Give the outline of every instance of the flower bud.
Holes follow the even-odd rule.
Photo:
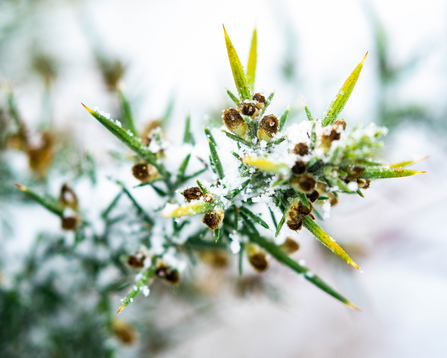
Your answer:
[[[228,266],[229,260],[229,255],[227,251],[223,250],[214,250],[212,251],[202,251],[199,257],[203,260],[202,261],[211,266],[215,268],[224,268]]]
[[[347,168],[346,171],[348,172],[349,178],[350,179],[356,179],[362,174],[365,169],[365,167],[355,166],[353,167]]]
[[[304,173],[293,179],[292,184],[293,187],[303,192],[308,193],[312,192],[314,189],[316,185],[316,181],[312,175]]]
[[[322,143],[321,143],[324,148],[328,149],[330,148],[333,141],[338,140],[340,139],[341,135],[338,130],[338,126],[332,126],[325,130],[324,134],[322,136]]]
[[[253,244],[249,244],[248,246],[247,244],[247,255],[249,262],[251,265],[257,272],[261,273],[267,270],[269,266],[269,262],[268,261],[266,252],[258,247],[258,246]]]
[[[317,190],[313,190],[311,193],[307,194],[306,195],[306,196],[312,203],[316,201],[319,197],[320,196]]]
[[[309,149],[307,144],[303,142],[296,144],[292,152],[295,154],[302,156],[306,155],[309,153]]]
[[[263,108],[266,102],[266,98],[261,94],[259,93],[257,93],[253,95],[253,100],[257,102],[256,106],[259,108]],[[262,107],[258,106],[261,105],[262,105]]]
[[[248,126],[246,122],[245,122],[240,114],[236,109],[231,108],[226,110],[225,110],[223,114],[223,121],[226,127],[233,133],[239,136],[244,136],[248,129]]]
[[[301,160],[297,160],[291,170],[293,173],[299,175],[304,173],[306,169],[306,164]]]
[[[61,218],[61,225],[64,230],[71,230],[73,231],[77,229],[80,223],[80,220],[77,214],[71,210],[67,209],[68,210],[65,210]]]
[[[70,207],[71,209],[76,210],[78,209],[78,200],[76,195],[69,185],[67,184],[63,184],[63,185],[60,192],[59,201],[62,205],[66,207]]]
[[[53,159],[54,155],[54,151],[55,139],[53,134],[49,132],[44,132],[42,135],[42,141],[40,145],[36,146],[30,146],[27,151],[28,158],[30,167],[37,176],[41,178],[45,176],[45,174],[51,163]]]
[[[284,252],[289,255],[294,253],[294,252],[298,251],[299,247],[299,245],[296,241],[289,237],[286,237],[286,239],[283,244],[282,244],[278,247]]]
[[[133,166],[132,171],[132,172],[135,178],[139,180],[143,183],[150,182],[157,178],[158,174],[158,172],[156,168],[150,164],[144,163],[138,163]]]
[[[259,128],[257,134],[259,140],[264,140],[267,142],[271,141],[271,140],[275,135],[278,131],[279,127],[279,122],[276,116],[272,115],[268,115],[263,117],[259,124]]]
[[[256,114],[257,110],[257,109],[254,105],[250,103],[245,103],[247,104],[244,104],[241,110],[241,112],[244,116],[245,115],[252,117]]]
[[[145,255],[140,252],[137,252],[137,253],[129,255],[127,258],[126,262],[128,266],[138,270],[143,268],[144,266],[144,261],[146,257]]]
[[[194,200],[198,200],[204,195],[200,188],[198,187],[192,187],[187,189],[186,188],[183,192],[183,195],[188,202],[190,202]]]
[[[370,180],[366,179],[357,179],[357,181],[359,188],[364,189],[368,189],[370,186]]]
[[[299,214],[295,207],[291,207],[288,212],[288,220],[286,221],[286,225],[288,226],[290,230],[297,231],[301,230],[302,226],[302,218]]]
[[[162,260],[157,263],[157,267],[155,272],[156,276],[162,279],[163,279],[169,283],[174,285],[178,285],[180,281],[180,274],[177,270],[170,267],[166,265]]]
[[[345,129],[346,131],[346,126],[347,126],[346,122],[342,119],[338,119],[334,122],[334,126],[342,126],[344,131]]]
[[[215,230],[220,227],[221,224],[223,220],[224,214],[223,210],[219,208],[217,208],[213,210],[206,213],[203,217],[203,218],[202,222],[211,229]]]
[[[134,329],[131,325],[126,322],[118,320],[114,320],[111,328],[112,332],[120,342],[127,345],[131,345],[136,342],[136,333]]]
[[[305,216],[310,214],[313,209],[312,203],[311,205],[309,202],[309,208],[307,207],[300,201],[298,205],[297,211],[299,215],[303,215]]]

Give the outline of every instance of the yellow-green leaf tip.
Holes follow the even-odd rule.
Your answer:
[[[94,111],[89,108],[81,102],[82,106],[91,114],[96,113]]]

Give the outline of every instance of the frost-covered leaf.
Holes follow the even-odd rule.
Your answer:
[[[335,240],[331,237],[314,221],[308,216],[304,216],[303,219],[303,225],[325,246],[329,249],[335,254],[344,260],[349,264],[358,269],[359,269],[358,265],[354,262],[344,250],[337,244]]]
[[[167,206],[163,211],[163,217],[174,217],[193,216],[205,213],[213,209],[214,205],[210,202],[199,201],[199,202],[192,203],[187,205],[175,207],[171,210],[171,205]]]
[[[162,165],[158,163],[155,154],[150,151],[141,141],[140,139],[135,136],[129,131],[123,128],[119,122],[108,118],[82,104],[87,111],[104,126],[130,149],[135,153],[142,159],[147,162],[155,166],[160,173],[164,173],[165,171]]]
[[[242,183],[239,187],[229,192],[226,196],[226,197],[228,200],[232,200],[233,199],[247,187],[251,180],[252,179],[248,179]]]
[[[322,125],[325,126],[332,124],[338,117],[339,113],[342,111],[350,96],[352,92],[359,77],[361,71],[363,67],[363,64],[366,58],[367,54],[366,54],[361,62],[357,66],[343,85],[342,87],[326,112],[322,121]]]
[[[117,312],[119,313],[143,293],[143,291],[148,289],[147,286],[150,280],[154,275],[156,271],[155,265],[152,265],[146,269],[142,274],[141,278],[137,282],[132,288],[129,293],[124,299],[122,303]]]
[[[62,217],[64,212],[65,208],[61,205],[55,200],[51,198],[41,196],[35,192],[22,185],[16,183],[16,187],[20,190],[28,197],[35,201],[44,207],[48,210],[61,217]]]
[[[311,272],[308,268],[301,265],[290,257],[277,246],[273,243],[258,235],[250,235],[250,240],[263,248],[268,252],[280,262],[287,266],[299,274],[304,275],[304,278],[322,290],[343,303],[356,310],[358,310],[358,308],[327,284],[319,277]]]
[[[369,179],[373,180],[373,179],[396,178],[403,177],[426,173],[423,171],[417,171],[409,169],[398,168],[382,167],[368,167],[362,173],[359,178]]]
[[[250,92],[245,75],[244,70],[234,47],[231,42],[231,41],[226,31],[224,26],[223,26],[227,50],[230,63],[236,87],[238,91],[241,101],[250,100],[251,98]]]
[[[286,164],[282,163],[278,163],[267,159],[248,156],[243,158],[244,165],[245,164],[254,167],[261,170],[265,172],[276,174],[284,174],[288,173],[289,169],[289,168]]]
[[[269,229],[269,227],[267,223],[258,216],[253,213],[248,209],[247,208],[242,206],[241,208],[240,206],[240,210],[250,217],[251,219],[260,225],[267,229]]]
[[[254,90],[254,86],[256,69],[257,59],[257,32],[256,27],[253,32],[250,51],[249,56],[247,68],[247,81],[248,85],[253,92]]]

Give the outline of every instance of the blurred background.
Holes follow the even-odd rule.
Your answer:
[[[0,0],[0,357],[298,357],[445,357],[447,326],[447,231],[445,225],[447,190],[447,102],[447,1],[423,1],[230,1]],[[182,139],[185,114],[190,111],[196,140],[204,143],[202,125],[220,119],[220,111],[231,105],[224,88],[235,90],[223,40],[223,22],[243,63],[247,62],[252,30],[256,25],[258,34],[257,90],[277,91],[270,110],[279,115],[290,102],[293,122],[304,120],[303,102],[307,104],[315,117],[323,114],[347,76],[369,50],[360,79],[342,115],[349,125],[372,122],[390,128],[382,156],[391,163],[428,155],[414,169],[427,171],[425,175],[373,183],[364,198],[344,197],[324,226],[338,240],[364,270],[356,273],[336,258],[332,258],[308,233],[295,236],[301,247],[293,258],[300,259],[362,309],[361,313],[353,312],[278,264],[272,263],[270,270],[261,275],[248,271],[243,279],[237,277],[237,258],[204,259],[175,291],[156,284],[148,298],[139,300],[118,316],[115,311],[133,278],[118,258],[134,247],[125,230],[115,232],[117,245],[106,252],[84,244],[78,252],[66,252],[63,243],[74,238],[60,229],[58,218],[25,199],[13,184],[20,183],[55,196],[63,182],[70,182],[84,207],[93,213],[105,207],[118,192],[107,179],[109,175],[135,186],[123,147],[81,107],[81,102],[111,113],[112,119],[120,116],[117,83],[125,89],[140,131],[152,120],[166,119],[166,137],[173,143]],[[142,204],[151,200],[150,190],[141,197]],[[29,138],[29,146],[24,150],[24,137]]]

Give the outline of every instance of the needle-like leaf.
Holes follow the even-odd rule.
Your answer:
[[[290,109],[290,104],[285,111],[283,113],[280,118],[279,123],[279,131],[282,131],[288,118],[289,113]]]
[[[210,153],[210,157],[212,158],[212,162],[213,164],[219,179],[223,179],[224,178],[224,174],[223,167],[216,149],[216,146],[210,138],[208,142],[209,143]]]
[[[150,151],[146,146],[144,146],[140,139],[133,135],[133,133],[129,131],[122,128],[119,122],[113,120],[108,118],[89,108],[82,104],[87,111],[104,126],[114,135],[130,149],[134,152],[141,158],[145,161],[155,166],[160,173],[164,174],[165,172],[164,167],[159,163],[157,161],[155,154]]]
[[[250,217],[251,219],[260,225],[267,229],[270,229],[267,223],[258,216],[253,213],[248,209],[247,208],[242,206],[241,208],[240,206],[240,210]]]
[[[406,166],[414,164],[427,159],[428,157],[429,156],[425,156],[413,160],[405,161],[397,163],[392,164],[391,163],[390,168],[399,168],[406,167]]]
[[[124,127],[128,129],[136,136],[138,135],[135,127],[132,113],[130,105],[126,97],[123,92],[122,88],[118,88],[120,89],[118,90],[121,107],[123,122]]]
[[[276,174],[285,174],[289,171],[289,167],[286,165],[287,164],[274,162],[267,159],[248,156],[243,159],[244,164],[254,167],[266,172]]]
[[[251,180],[252,179],[248,179],[242,183],[239,187],[231,191],[226,195],[226,199],[231,200],[233,199],[247,187]]]
[[[379,168],[373,167],[368,167],[361,173],[360,177],[365,179],[369,179],[373,180],[373,179],[396,178],[410,176],[418,174],[426,173],[423,171],[417,171],[409,169],[398,168],[394,168],[380,167]]]
[[[199,202],[191,204],[177,207],[172,210],[168,206],[163,212],[163,217],[176,217],[189,216],[193,216],[205,213],[213,209],[213,204],[209,202]]]
[[[189,143],[193,145],[195,145],[195,143],[193,135],[191,131],[191,116],[189,112],[186,117],[184,134],[183,139],[183,143]]]
[[[335,254],[339,256],[349,264],[358,269],[359,269],[358,265],[354,262],[344,250],[337,244],[335,240],[331,237],[314,221],[308,216],[304,216],[303,219],[303,224],[318,240]]]
[[[326,126],[332,124],[338,117],[339,113],[342,111],[350,96],[352,92],[359,77],[361,71],[363,67],[363,64],[366,58],[367,54],[366,54],[363,59],[354,70],[346,81],[341,88],[325,114],[321,125]]]
[[[20,190],[27,196],[37,202],[43,206],[48,210],[61,217],[63,216],[64,208],[63,206],[59,204],[56,200],[53,199],[40,196],[40,195],[24,186],[16,183],[16,187]]]
[[[250,93],[244,71],[238,56],[234,47],[226,31],[224,26],[223,26],[225,38],[226,46],[231,67],[235,84],[239,94],[241,101],[247,100],[251,99]]]
[[[141,278],[138,281],[132,288],[127,296],[126,296],[118,310],[117,313],[119,313],[137,298],[139,297],[145,288],[148,284],[151,278],[154,276],[156,269],[155,265],[151,265],[150,267],[145,270],[142,274]]]
[[[250,86],[251,91],[254,91],[254,86],[256,69],[257,59],[257,32],[256,27],[253,32],[250,51],[249,56],[247,68],[247,81],[249,88]]]
[[[267,251],[280,262],[289,267],[296,272],[304,275],[304,278],[322,290],[343,303],[354,309],[358,311],[358,308],[327,284],[319,277],[311,272],[308,268],[301,265],[290,257],[277,246],[273,243],[258,235],[250,235],[250,240],[263,248]]]

